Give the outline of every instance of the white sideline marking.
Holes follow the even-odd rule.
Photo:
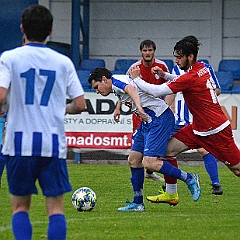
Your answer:
[[[117,217],[93,217],[83,220],[86,221],[101,220],[110,219],[114,219]],[[139,218],[143,217],[146,218],[145,214],[144,216],[140,214],[142,213],[138,213],[134,214],[133,212],[133,215],[130,215],[121,217],[121,219],[133,218],[135,215],[138,219]],[[176,214],[171,214],[171,216],[178,217],[185,217],[196,216],[196,214]],[[0,232],[3,232],[12,229],[12,226],[10,225],[6,226],[0,226]],[[221,213],[223,214],[217,214],[220,216],[240,216],[240,213],[230,214],[225,213],[227,214]],[[82,218],[70,218],[72,219],[68,219],[67,222],[73,222],[82,221]],[[33,224],[31,225],[37,225],[45,223],[47,223],[47,221],[36,221],[31,223]],[[199,216],[216,216],[215,212],[214,214],[197,214]],[[150,218],[153,218],[152,214],[151,216],[147,216]],[[156,218],[159,218],[158,214],[157,216],[156,214]],[[121,213],[119,214],[123,214],[125,213]]]

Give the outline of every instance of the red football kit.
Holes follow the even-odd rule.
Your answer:
[[[230,123],[226,116],[224,114],[219,103],[213,86],[214,86],[210,79],[210,75],[205,66],[201,62],[196,62],[189,70],[187,73],[167,82],[168,87],[175,93],[181,91],[188,107],[193,116],[193,123],[181,129],[176,133],[173,136],[187,145],[190,149],[196,149],[202,147],[214,155],[218,159],[225,163],[226,165],[233,166],[240,162],[240,153],[238,148],[235,144]]]

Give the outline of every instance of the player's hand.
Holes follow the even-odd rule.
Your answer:
[[[0,117],[3,117],[6,111],[5,110],[1,110],[0,113]]]
[[[136,67],[132,67],[129,71],[129,73],[133,80],[134,79],[140,77],[140,70],[139,66],[134,66]]]
[[[120,109],[118,112],[117,109],[114,113],[114,120],[117,122],[121,121],[120,120]]]
[[[148,120],[148,116],[142,108],[140,108],[139,110],[138,108],[139,115],[143,121],[147,122]]]
[[[159,77],[163,78],[165,76],[165,72],[162,70],[163,69],[157,66],[156,66],[152,68],[151,71],[153,74],[157,74]]]

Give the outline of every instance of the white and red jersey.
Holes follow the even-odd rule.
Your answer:
[[[182,92],[183,96],[188,107],[193,116],[193,130],[195,134],[203,136],[210,135],[216,133],[220,131],[230,124],[227,118],[222,111],[221,107],[219,104],[216,94],[214,90],[216,86],[214,82],[211,77],[210,73],[207,68],[204,64],[200,62],[196,62],[189,70],[189,71],[171,81],[167,81],[167,86],[171,89],[173,93]]]

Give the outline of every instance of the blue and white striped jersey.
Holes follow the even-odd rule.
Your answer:
[[[84,91],[78,78],[73,64],[69,58],[41,44],[30,43],[12,50],[4,52],[1,56],[0,73],[0,86],[9,89],[9,104],[5,143],[3,147],[3,153],[12,156],[32,156],[53,157],[66,158],[66,142],[64,124],[64,118],[66,106],[66,96],[68,95],[70,99],[83,95]]]
[[[176,125],[183,126],[185,126],[191,123],[192,123],[192,115],[189,110],[186,104],[182,94],[181,92],[177,92],[175,98],[175,113]],[[213,82],[215,86],[215,88],[219,88],[220,90],[220,85],[213,69],[211,65],[201,61],[200,59],[199,62],[201,62],[206,66],[209,71]],[[172,71],[173,74],[178,76],[184,74],[185,72],[185,71],[180,69],[177,65],[175,65]]]
[[[160,98],[157,98],[151,95],[144,92],[139,88],[137,86],[132,80],[130,76],[126,75],[113,75],[112,78],[112,85],[113,93],[117,96],[119,100],[125,104],[127,103],[128,107],[130,104],[132,107],[132,112],[134,112],[138,115],[138,112],[134,103],[130,97],[124,90],[127,84],[131,84],[137,88],[140,99],[141,105],[144,108],[148,108],[148,109],[153,111],[157,117],[161,115],[169,106],[167,105],[165,101]]]

